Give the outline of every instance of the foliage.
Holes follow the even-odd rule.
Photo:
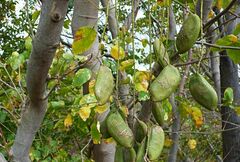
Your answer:
[[[175,41],[169,40],[168,7],[171,3],[177,22],[177,27],[182,24],[183,5],[188,6],[192,12],[195,7],[195,1],[188,0],[168,1],[152,1],[140,3],[140,10],[141,16],[136,19],[133,31],[125,29],[121,26],[132,8],[130,1],[119,1],[117,9],[118,24],[121,28],[117,39],[112,39],[108,31],[109,29],[104,30],[106,24],[99,23],[98,32],[88,27],[80,28],[73,39],[62,36],[62,40],[73,41],[72,49],[62,43],[58,48],[49,72],[49,77],[47,81],[48,97],[49,102],[46,116],[30,151],[30,156],[33,161],[71,161],[92,160],[91,146],[102,142],[113,143],[113,138],[107,137],[101,129],[103,127],[97,119],[96,116],[109,110],[114,111],[119,111],[124,120],[129,116],[131,108],[136,112],[134,116],[140,113],[141,109],[136,106],[144,101],[149,101],[152,96],[148,89],[156,77],[152,71],[154,62],[156,61],[155,54],[152,48],[152,44],[156,38],[161,38],[162,44],[171,58],[175,55]],[[0,150],[7,158],[14,139],[15,133],[20,120],[21,111],[27,104],[26,74],[27,62],[32,49],[31,29],[35,34],[40,12],[32,1],[27,12],[23,7],[19,12],[19,16],[15,14],[17,1],[5,1],[1,4],[0,23],[0,70],[0,137]],[[176,99],[181,117],[181,134],[179,159],[191,158],[197,161],[213,161],[217,155],[221,155],[222,151],[219,142],[221,138],[221,122],[218,110],[211,112],[193,100],[188,88],[184,88],[184,97],[177,94]],[[96,81],[92,79],[94,75],[89,68],[82,68],[82,65],[88,62],[88,57],[79,54],[88,51],[97,36],[100,37],[101,44],[100,48],[101,54],[100,58],[103,64],[111,69],[114,80],[119,86],[130,85],[130,93],[135,100],[132,107],[122,104],[114,92],[105,105],[100,105],[94,93],[94,88]],[[174,142],[170,140],[171,131],[170,127],[173,122],[172,106],[167,98],[162,103],[165,137],[164,147],[160,159],[165,162],[170,148]],[[233,33],[218,39],[211,51],[220,51],[225,49],[223,47],[234,47],[238,48],[240,44],[238,36],[240,32],[240,25],[237,26]],[[240,109],[233,103],[233,90],[228,87],[224,93],[223,104],[232,107],[239,115]],[[207,65],[208,61],[202,59],[206,47],[196,45],[192,46],[193,59]],[[170,62],[177,67],[182,76],[185,70],[185,66],[180,65],[187,62],[188,56],[186,52]],[[227,49],[229,57],[236,63],[240,63],[239,49]],[[197,71],[207,78],[207,70],[192,63],[193,72]],[[215,0],[214,4],[219,8],[225,8],[230,1]],[[64,34],[69,33],[71,21],[66,17],[64,24]],[[128,77],[124,80],[118,80],[119,73],[125,71]],[[89,94],[83,95],[83,86],[87,82]],[[150,125],[158,124],[153,116],[150,121]],[[72,6],[69,6],[68,16],[71,16]],[[204,42],[207,38],[199,38]],[[188,79],[185,87],[188,87]],[[83,155],[79,156],[82,151]]]

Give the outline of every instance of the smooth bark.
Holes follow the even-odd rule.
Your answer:
[[[236,126],[240,124],[240,118],[236,113],[234,110],[227,106],[222,106],[221,108],[222,120],[222,127],[224,130],[229,129],[233,129],[229,131],[222,131],[223,149],[223,158],[224,162],[233,162],[240,161],[240,129]],[[226,57],[222,57],[221,56],[220,63],[221,82],[221,86],[222,98],[226,88],[231,87],[234,91],[234,104],[239,106],[240,102],[240,89],[239,85],[238,66],[235,64],[233,62],[229,57],[227,57],[226,58],[227,53],[228,52],[224,51],[219,54]],[[225,25],[226,33],[227,34],[231,34],[236,25],[239,20],[235,19],[237,20],[233,21],[226,26]],[[226,19],[228,20],[232,18],[232,15],[228,14],[227,13]],[[240,8],[238,3],[236,14],[240,13]]]
[[[39,25],[38,26],[37,32],[33,41],[33,46],[27,68],[27,73],[26,77],[27,83],[27,91],[29,96],[29,100],[26,106],[22,111],[21,121],[19,126],[17,132],[14,143],[11,150],[13,157],[13,162],[29,162],[29,151],[36,133],[37,132],[44,117],[46,111],[47,105],[47,99],[45,99],[46,91],[46,83],[47,75],[55,53],[60,41],[60,35],[67,10],[67,0],[56,0],[48,1],[44,0],[42,3],[42,7]]]
[[[97,32],[98,14],[98,12],[99,0],[91,0],[93,1],[85,0],[75,0],[74,3],[74,9],[72,21],[72,28],[73,36],[79,28],[83,26],[87,26],[94,27]],[[113,144],[108,144],[103,142],[105,141],[102,141],[102,143],[98,145],[94,145],[93,149],[93,153],[94,159],[97,162],[114,162],[115,149],[115,145]],[[99,49],[99,41],[97,35],[95,41],[91,47],[88,51],[84,52],[84,55],[88,55],[86,56],[92,55],[91,57],[92,59],[87,63],[85,67],[91,69],[91,71],[95,74],[97,73],[100,66]],[[97,116],[99,117],[97,119],[101,122],[105,119],[109,111],[107,111]],[[84,84],[84,94],[88,94],[88,84]],[[94,74],[93,79],[95,76]]]

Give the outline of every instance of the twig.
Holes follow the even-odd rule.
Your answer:
[[[47,81],[54,79],[57,79],[61,81],[65,77],[72,72],[76,72],[86,65],[92,58],[92,54],[90,54],[90,56],[87,61],[86,61],[82,64],[79,65],[73,69],[67,72],[61,76],[56,78],[48,78]],[[57,86],[59,84],[56,84],[49,92],[42,100],[46,100],[49,96],[54,90]]]
[[[198,60],[192,60],[194,61],[185,62],[187,63],[174,64],[174,66],[179,67],[188,65],[197,63],[200,61]],[[229,57],[227,56],[222,56],[224,55],[220,56],[221,55],[217,56],[213,56],[205,57],[201,60],[211,59],[209,58],[223,57]]]
[[[90,138],[90,140],[88,142],[83,148],[80,152],[81,152],[81,156],[82,162],[84,162],[83,153],[83,152],[91,142],[92,140],[92,138]]]
[[[228,49],[236,50],[240,50],[240,47],[228,46],[223,46],[215,44],[213,44],[205,42],[200,41],[196,41],[196,44],[201,44],[205,45],[209,47],[212,47],[217,48],[221,50]]]
[[[26,4],[26,10],[27,20],[29,25],[30,35],[31,33],[31,38],[34,38],[34,34],[33,29],[29,16],[29,1],[27,0],[25,0]]]
[[[212,19],[206,23],[203,27],[203,29],[204,31],[214,23],[216,22],[214,21],[216,21],[222,16],[228,12],[235,3],[237,0],[232,0],[230,4],[221,12]]]

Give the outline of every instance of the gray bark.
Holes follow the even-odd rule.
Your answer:
[[[108,19],[109,29],[112,35],[112,38],[116,38],[118,33],[117,24],[116,18],[116,14],[115,10],[116,12],[115,8],[116,10],[114,3],[113,5],[113,0],[101,0],[102,6],[103,6]],[[107,10],[108,8],[108,12]]]
[[[77,30],[81,27],[85,26],[94,27],[97,32],[98,14],[98,12],[99,0],[90,0],[92,1],[86,0],[75,0],[74,3],[74,8],[72,22],[72,32],[73,36],[74,36]],[[99,44],[98,37],[97,35],[95,41],[93,44],[90,49],[83,53],[83,55],[92,55],[92,59],[87,63],[85,67],[91,69],[93,73],[96,73],[98,70],[100,66],[99,53],[98,46]]]
[[[134,3],[133,6],[132,12],[129,14],[125,20],[124,25],[123,26],[128,30],[130,27],[132,23],[133,22],[134,22],[138,12],[139,8],[139,0],[134,0],[133,3]],[[134,20],[132,20],[133,16],[133,11],[134,13]]]
[[[67,0],[57,0],[47,1],[43,0],[42,3],[42,7],[40,19],[36,35],[33,41],[33,46],[27,68],[27,74],[26,78],[27,82],[27,89],[29,96],[30,100],[26,107],[22,112],[21,121],[19,126],[17,132],[14,143],[11,150],[13,157],[13,162],[26,162],[30,161],[29,156],[29,150],[31,146],[36,133],[40,126],[45,114],[47,106],[47,99],[44,99],[46,90],[46,81],[48,72],[60,40],[60,35],[67,10],[68,2]]]
[[[196,8],[196,12],[198,16],[202,18],[203,23],[205,23],[207,21],[208,15],[211,10],[213,0],[198,0],[197,3]],[[203,12],[201,16],[201,8]]]
[[[97,32],[98,12],[99,0],[91,0],[93,1],[85,0],[75,0],[74,3],[74,10],[72,22],[72,31],[74,36],[75,32],[79,29],[79,27],[85,26],[89,26],[94,27]],[[97,162],[114,162],[115,149],[115,145],[113,144],[107,144],[103,142],[102,143],[98,145],[94,145],[93,152],[94,160]],[[96,37],[95,41],[91,47],[88,51],[84,52],[84,55],[88,55],[90,54],[92,55],[92,59],[87,63],[85,67],[91,69],[94,74],[96,74],[100,66],[99,49],[98,45],[99,45],[98,37],[96,35]],[[103,121],[107,115],[109,111],[105,112],[105,113],[98,115],[98,120]],[[88,84],[84,84],[84,94],[88,94]]]
[[[181,123],[180,116],[177,105],[176,106],[175,100],[174,93],[170,98],[170,102],[172,106],[173,121],[172,128],[172,132],[174,132],[176,133],[172,133],[171,136],[173,143],[170,149],[168,157],[168,162],[175,162],[177,159],[177,155],[179,143],[179,133],[177,133],[180,129]],[[170,7],[169,12],[170,12],[169,15],[169,39],[174,40],[175,40],[176,26],[176,22],[174,14],[172,7]],[[184,78],[181,80],[182,90],[180,88],[180,94],[184,87],[185,78]]]
[[[220,60],[219,53],[217,52],[212,52],[211,50],[210,54],[211,58],[210,59],[211,70],[212,76],[214,83],[215,87],[218,97],[218,103],[220,106],[221,102],[221,92],[220,75]],[[209,42],[213,44],[215,43],[218,37],[217,38],[217,34],[214,30],[214,32],[208,32],[208,34],[206,35],[208,35],[210,39]],[[217,26],[213,25],[209,28],[209,31],[211,31]]]
[[[240,124],[240,117],[236,114],[234,110],[226,106],[222,106],[221,108],[222,120],[222,128],[224,129],[228,129],[237,128],[229,131],[224,131],[222,132],[223,148],[223,156],[224,162],[233,162],[240,161],[240,129],[235,126]],[[222,98],[224,92],[227,87],[231,87],[234,91],[234,101],[235,105],[239,105],[240,103],[240,90],[239,83],[238,68],[229,57],[227,57],[226,58],[227,53],[228,52],[224,51],[219,54],[226,57],[222,57],[221,56],[220,63],[221,82],[221,86]],[[226,30],[226,34],[231,34],[238,20],[236,20],[225,26]],[[236,13],[237,14],[239,13],[240,9],[239,4]],[[226,19],[230,19],[232,16],[227,14]]]

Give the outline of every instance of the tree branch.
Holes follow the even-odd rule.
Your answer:
[[[218,21],[218,19],[229,11],[235,3],[236,2],[238,1],[236,0],[232,0],[228,6],[221,12],[209,21],[203,26],[203,30],[206,31],[208,27],[209,27],[214,23],[217,21]]]

